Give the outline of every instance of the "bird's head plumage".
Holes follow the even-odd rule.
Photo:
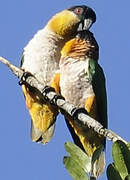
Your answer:
[[[60,35],[62,37],[67,37],[72,34],[74,34],[78,31],[83,30],[88,30],[91,26],[96,20],[96,15],[94,11],[89,7],[84,5],[80,6],[74,6],[65,10],[62,11],[58,13],[54,16],[51,19],[48,24],[48,26],[51,30],[52,31],[58,35]]]

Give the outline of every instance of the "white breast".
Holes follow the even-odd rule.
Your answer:
[[[61,48],[58,45],[57,41],[58,41],[57,37],[55,37],[55,34],[49,31],[47,31],[49,30],[45,28],[42,30],[38,31],[36,35],[34,37],[28,44],[24,49],[24,62],[22,66],[23,69],[30,72],[35,75],[38,80],[45,84],[49,85],[53,75],[54,75],[55,71],[58,70],[59,66],[60,52]]]
[[[78,107],[84,107],[85,100],[86,98],[91,96],[94,94],[92,86],[90,80],[89,82],[88,65],[89,61],[88,59],[80,61],[79,61],[69,58],[69,62],[68,60],[64,63],[60,64],[60,75],[61,73],[60,79],[60,83],[61,93],[65,98],[67,101],[73,104]]]

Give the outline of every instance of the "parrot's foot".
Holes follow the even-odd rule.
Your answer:
[[[29,72],[24,72],[19,82],[20,87],[21,86],[26,84],[26,79],[31,76],[34,76]]]
[[[48,93],[51,92],[55,92],[55,89],[54,88],[49,86],[45,86],[43,90],[42,91],[42,95],[44,96],[44,100],[47,101],[49,100],[47,96]]]
[[[75,108],[71,111],[71,115],[73,119],[74,120],[78,120],[78,116],[80,113],[84,113],[84,114],[88,115],[88,112],[83,108]]]
[[[57,104],[57,100],[60,99],[65,100],[65,98],[59,94],[57,94],[57,96],[56,94],[50,102],[50,104],[54,105]]]

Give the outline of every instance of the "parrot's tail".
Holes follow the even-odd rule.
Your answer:
[[[76,145],[80,147],[90,158],[92,163],[91,164],[90,171],[87,173],[91,176],[96,178],[100,176],[104,171],[105,165],[105,146],[106,142],[104,138],[105,137],[101,137],[95,132],[89,128],[85,126],[85,128],[77,126],[71,118],[66,118],[66,122],[73,139]]]
[[[99,156],[98,158],[93,165],[91,174],[96,178],[97,178],[102,174],[103,174],[105,167],[105,153],[106,152],[102,151]]]
[[[31,137],[32,141],[39,143],[41,143],[45,144],[49,142],[52,137],[54,133],[55,125],[55,123],[50,126],[45,132],[40,131],[39,129],[34,127],[33,121],[31,121]]]
[[[25,97],[26,105],[28,109],[32,120],[31,125],[31,135],[32,141],[45,144],[49,142],[53,135],[55,127],[56,115],[57,117],[58,113],[57,109],[52,107],[48,104],[47,104],[41,99],[40,98],[35,91],[31,91],[24,85],[23,84],[22,88]]]

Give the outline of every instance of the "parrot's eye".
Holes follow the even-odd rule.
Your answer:
[[[75,9],[74,12],[78,15],[82,14],[83,12],[83,8],[79,7]]]

